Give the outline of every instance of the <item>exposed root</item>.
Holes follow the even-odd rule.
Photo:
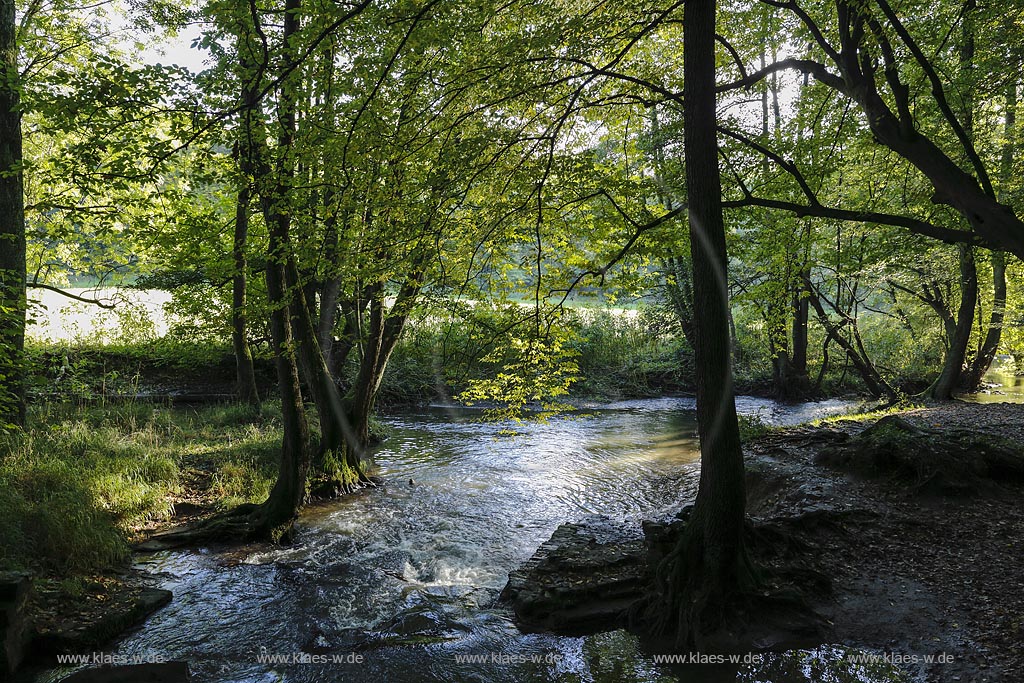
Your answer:
[[[380,477],[370,476],[365,473],[361,467],[355,467],[345,463],[332,462],[326,467],[321,468],[320,472],[311,479],[308,487],[310,499],[319,501],[328,500],[351,494],[366,488],[376,488],[381,486],[385,483]]]
[[[945,494],[969,495],[1001,481],[1024,482],[1024,455],[1018,446],[995,436],[963,430],[937,430],[911,423],[902,417],[893,415],[884,417],[845,444],[821,450],[814,462],[872,477],[888,476],[905,481],[917,492]]]
[[[200,521],[156,534],[135,546],[138,551],[151,552],[212,543],[246,543],[260,541],[267,541],[275,543],[286,543],[292,540],[294,531],[292,521],[283,524],[273,525],[269,520],[270,515],[266,503],[262,504],[243,504],[225,512]]]
[[[656,649],[679,651],[698,649],[709,652],[732,652],[802,646],[816,643],[826,624],[813,607],[832,590],[828,577],[814,569],[805,559],[810,550],[805,541],[782,527],[747,524],[745,547],[732,567],[723,571],[721,560],[706,545],[701,534],[686,523],[685,518],[659,528],[648,526],[649,558],[653,573],[650,593],[635,605],[630,614],[630,628],[639,633]]]

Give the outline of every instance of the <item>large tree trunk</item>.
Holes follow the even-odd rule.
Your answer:
[[[650,608],[656,629],[674,633],[678,643],[693,643],[721,617],[723,606],[740,591],[745,563],[743,536],[745,501],[743,460],[734,401],[729,339],[727,265],[716,134],[715,63],[715,0],[688,0],[684,10],[684,85],[685,152],[693,276],[698,428],[702,458],[698,495],[687,526],[677,545],[657,569],[660,595],[651,601]]]
[[[233,243],[234,274],[233,278],[232,339],[236,365],[236,391],[240,401],[253,405],[258,405],[260,401],[256,385],[253,361],[248,339],[247,314],[247,260],[246,253],[248,233],[250,192],[247,181],[243,183],[237,194],[236,216]]]
[[[1014,214],[1012,208],[998,202],[994,196],[980,184],[978,178],[965,171],[928,137],[915,127],[914,122],[907,116],[909,91],[904,90],[902,84],[894,94],[897,105],[903,112],[899,117],[879,93],[872,73],[865,73],[865,64],[872,64],[872,58],[857,37],[871,34],[864,31],[866,15],[854,8],[855,4],[840,0],[837,4],[840,15],[840,40],[844,48],[837,61],[841,76],[839,83],[826,77],[826,82],[854,99],[865,114],[868,125],[876,140],[908,161],[927,177],[935,191],[932,201],[953,207],[962,215],[978,235],[997,248],[1005,249],[1024,259],[1024,222]]]
[[[261,529],[272,536],[275,529],[290,526],[305,499],[306,491],[305,487],[310,463],[310,435],[300,388],[299,370],[295,355],[291,321],[291,310],[285,273],[284,250],[288,248],[288,216],[278,216],[274,224],[270,226],[270,246],[268,250],[267,282],[268,296],[272,310],[271,325],[282,410],[283,436],[278,477],[268,499],[262,504]]]
[[[18,56],[16,40],[16,3],[12,0],[0,0],[0,58],[4,72],[0,85],[0,432],[24,426],[26,410],[24,352],[27,301],[26,294],[26,244],[22,164],[22,142]]]
[[[313,323],[294,262],[288,268],[290,289],[300,295],[294,310],[295,333],[303,372],[317,411],[321,434],[316,466],[315,494],[322,496],[331,496],[350,492],[369,481],[361,465],[364,444],[348,411],[317,341],[317,330]]]

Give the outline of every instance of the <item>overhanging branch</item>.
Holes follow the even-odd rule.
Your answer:
[[[871,223],[905,228],[917,234],[951,244],[963,243],[978,246],[987,246],[974,232],[941,227],[928,222],[910,217],[871,211],[848,210],[818,205],[809,206],[787,201],[769,199],[752,196],[748,196],[741,200],[723,201],[723,208],[740,208],[754,206],[791,212],[798,217],[815,217],[828,218],[845,221]]]

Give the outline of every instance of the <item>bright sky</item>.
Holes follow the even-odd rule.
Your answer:
[[[207,67],[203,62],[208,56],[207,51],[191,47],[192,43],[200,35],[200,26],[190,26],[180,32],[177,37],[166,40],[162,45],[149,48],[142,53],[143,60],[150,63],[174,64],[185,67],[194,72],[202,71]]]

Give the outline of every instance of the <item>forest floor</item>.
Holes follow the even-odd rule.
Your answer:
[[[832,597],[820,607],[827,622],[827,642],[841,642],[911,659],[906,669],[928,681],[1022,681],[1024,670],[1024,481],[981,476],[973,483],[958,480],[938,489],[903,477],[856,475],[822,463],[822,450],[848,442],[874,421],[832,420],[817,426],[799,427],[767,435],[750,444],[748,458],[761,470],[752,491],[750,512],[759,519],[801,518],[798,536],[808,543],[815,569],[831,579]],[[1024,442],[1024,405],[996,404],[981,405],[956,402],[909,410],[899,415],[910,424],[928,430],[965,430],[1003,439],[1019,448]]]

